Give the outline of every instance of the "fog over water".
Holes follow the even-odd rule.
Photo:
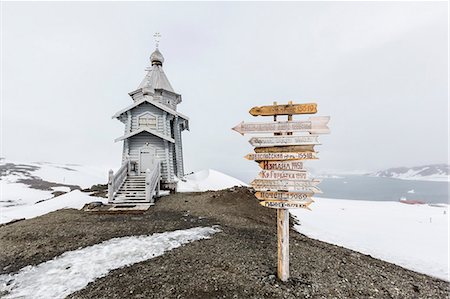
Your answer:
[[[257,164],[241,158],[253,149],[247,141],[251,136],[242,136],[230,129],[241,121],[263,121],[248,114],[250,107],[279,102],[317,102],[320,115],[330,115],[331,135],[320,136],[320,160],[309,162],[305,165],[316,170],[374,170],[397,166],[407,166],[448,162],[448,11],[446,2],[301,2],[277,3],[233,2],[223,3],[201,2],[192,3],[169,2],[87,2],[47,3],[3,2],[2,7],[2,82],[1,94],[2,156],[19,161],[47,161],[103,166],[106,170],[120,165],[122,145],[112,141],[123,134],[123,125],[110,117],[117,111],[131,104],[128,92],[135,90],[144,76],[154,44],[152,36],[156,30],[162,33],[160,49],[165,58],[164,69],[173,87],[184,98],[177,110],[190,117],[190,131],[183,134],[186,173],[210,167],[243,179],[258,172]],[[293,119],[306,119],[304,115]]]

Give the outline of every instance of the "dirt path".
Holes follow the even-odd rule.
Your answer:
[[[112,271],[108,276],[101,278],[90,284],[84,289],[71,295],[70,298],[446,298],[450,289],[448,283],[373,258],[347,249],[310,239],[291,230],[290,235],[291,280],[284,284],[275,279],[276,265],[276,241],[275,210],[261,207],[251,193],[245,188],[216,192],[177,194],[162,198],[156,205],[143,215],[101,215],[72,210],[57,211],[38,218],[19,222],[0,228],[0,268],[3,273],[14,272],[26,265],[41,263],[69,250],[91,245],[115,237],[153,233],[200,226],[220,225],[222,232],[215,234],[211,239],[194,242],[168,252],[162,256],[124,268]]]

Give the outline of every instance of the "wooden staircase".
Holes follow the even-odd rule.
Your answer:
[[[117,203],[141,203],[146,201],[145,177],[146,176],[128,176],[123,183],[115,195],[114,202]]]
[[[129,161],[125,161],[120,169],[119,169],[115,175],[111,169],[109,173],[108,186],[108,203],[115,205],[133,205],[140,204],[153,205],[155,201],[155,197],[159,196],[161,173],[161,168],[159,163],[151,170],[148,169],[145,174],[140,176],[130,175],[130,165]]]

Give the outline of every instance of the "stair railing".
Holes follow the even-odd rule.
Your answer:
[[[115,175],[112,170],[109,171],[108,180],[108,200],[111,202],[113,199],[115,194],[119,189],[124,182],[127,176],[130,169],[130,160],[125,160],[124,162],[118,171],[117,171]]]
[[[149,202],[154,203],[154,195],[159,193],[159,183],[161,175],[160,167],[161,169],[160,163],[157,163],[155,168],[151,170],[147,169],[146,172],[145,182],[146,200]],[[158,188],[158,190],[154,189]]]

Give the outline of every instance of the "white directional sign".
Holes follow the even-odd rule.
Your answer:
[[[299,172],[301,171],[287,171],[267,170],[263,170],[259,173],[259,177],[263,179],[274,179],[295,180],[302,180],[307,179],[308,175],[306,171],[306,170]]]
[[[320,144],[318,140],[318,135],[295,136],[291,135],[286,135],[284,136],[279,136],[257,137],[253,137],[248,141],[252,146],[259,147],[285,146],[288,145],[316,145]]]
[[[303,166],[303,162],[294,160],[290,160],[286,161],[263,161],[259,163],[259,165],[262,169],[269,170],[283,170],[300,171],[304,171]]]
[[[282,187],[293,187],[297,186],[300,187],[304,187],[317,186],[321,181],[322,180],[314,179],[293,180],[269,179],[254,179],[251,183],[252,186],[261,186]]]
[[[326,126],[330,119],[329,115],[324,117],[311,117],[306,121],[288,121],[268,123],[246,123],[242,122],[238,125],[232,129],[236,131],[243,135],[251,133],[264,133],[287,132],[308,132],[312,134],[325,134],[329,133],[329,128]]]
[[[260,204],[266,207],[278,209],[295,208],[304,208],[310,210],[309,206],[312,202],[313,201],[307,202],[298,202],[284,201],[280,201],[274,200],[272,201],[261,201]]]
[[[253,153],[249,154],[244,157],[245,158],[249,160],[261,161],[266,160],[278,161],[281,160],[311,160],[318,159],[317,154],[316,152],[284,152],[280,153]]]
[[[285,191],[292,192],[311,193],[318,194],[323,192],[320,189],[314,186],[307,187],[297,186],[280,186],[260,185],[254,185],[256,186],[252,186],[255,190],[256,191]]]

